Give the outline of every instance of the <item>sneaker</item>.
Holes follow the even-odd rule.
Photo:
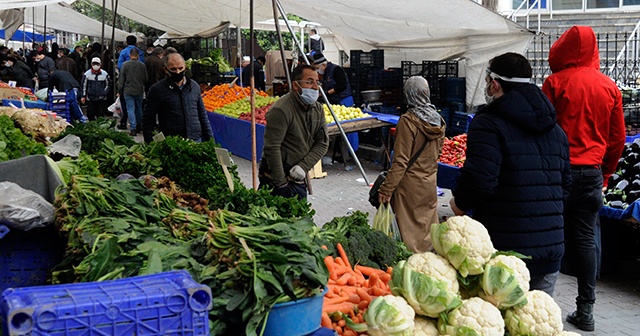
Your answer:
[[[137,134],[138,133],[134,130],[131,130],[128,134],[131,136],[136,136]]]
[[[127,130],[127,126],[122,124],[118,124],[117,127],[117,129],[123,130]]]

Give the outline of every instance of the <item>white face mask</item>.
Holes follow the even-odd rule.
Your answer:
[[[316,69],[317,73],[321,75],[324,75],[324,71],[325,72],[323,68],[319,67],[321,68]]]
[[[300,96],[302,100],[305,104],[310,105],[316,102],[319,96],[319,91],[314,89],[302,88],[302,92]]]
[[[100,69],[100,65],[92,65],[92,68],[94,71],[98,71]]]
[[[491,82],[489,82],[486,86],[484,91],[485,99],[487,103],[488,104],[489,104],[495,100],[495,94],[493,95],[489,95],[488,92],[489,87],[491,84]]]

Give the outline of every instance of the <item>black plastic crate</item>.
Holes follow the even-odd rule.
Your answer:
[[[361,50],[350,50],[350,62],[351,68],[365,67],[384,68],[384,50],[380,49],[376,50],[373,50],[369,52],[365,52]]]
[[[369,79],[368,84],[370,87],[377,88],[401,88],[403,84],[402,68],[390,68],[388,69],[373,69],[370,76],[367,78]]]
[[[418,64],[412,61],[402,61],[401,64],[402,74],[404,79],[408,79],[409,77],[416,76],[424,76],[425,74],[425,68],[423,64]]]
[[[425,70],[425,74],[429,76],[448,77],[459,77],[459,72],[458,61],[426,61],[425,59],[422,63]]]
[[[447,102],[466,102],[466,78],[444,78],[445,86],[446,91],[444,95]]]

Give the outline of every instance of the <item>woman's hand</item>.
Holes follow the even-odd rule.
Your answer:
[[[391,196],[388,196],[380,193],[379,196],[379,203],[382,204],[389,203],[391,198]]]

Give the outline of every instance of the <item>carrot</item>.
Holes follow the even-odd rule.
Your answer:
[[[365,279],[361,271],[357,269],[355,269],[354,272],[356,274],[356,278],[357,278],[359,284],[362,284],[365,280]]]
[[[357,336],[356,332],[352,330],[348,329],[343,331],[343,336]]]
[[[393,270],[393,267],[388,267],[386,271],[387,274],[392,274]]]
[[[378,287],[373,287],[373,292],[375,296],[382,296],[387,295],[388,292],[385,290]]]
[[[333,313],[334,312],[339,311],[346,314],[350,311],[354,309],[354,304],[349,302],[342,302],[344,303],[329,305],[323,305],[323,307],[322,311],[329,313]]]
[[[372,287],[377,286],[378,282],[379,279],[378,274],[375,273],[371,275],[368,280],[369,287]]]
[[[350,297],[338,296],[330,299],[324,299],[323,304],[326,305],[333,305],[342,303],[348,301]]]
[[[338,326],[343,327],[343,329],[346,325],[346,321],[343,319],[342,319],[338,321]]]
[[[363,275],[371,277],[373,274],[377,274],[379,275],[386,272],[381,270],[370,267],[359,265],[358,265],[354,268],[360,271]]]
[[[351,273],[353,272],[350,268],[343,266],[336,265],[336,267],[334,267],[334,271],[336,275],[336,276],[340,277],[342,275],[346,273]]]
[[[370,302],[365,300],[364,300],[360,302],[357,307],[361,310],[367,308]]]
[[[385,284],[389,282],[391,278],[391,275],[387,273],[385,273],[380,276],[380,280],[382,280]]]
[[[325,250],[328,250],[328,247],[326,245],[322,245],[321,248]]]
[[[343,328],[339,326],[335,326],[337,327],[334,327],[334,330],[340,335],[344,334],[343,333]]]
[[[342,259],[347,267],[351,268],[351,266],[346,254],[341,243],[338,243],[336,246],[341,258],[343,258]]]
[[[335,285],[337,284],[336,281],[337,280],[329,279],[328,284],[331,285]]]
[[[357,288],[356,291],[357,295],[362,299],[360,300],[370,302],[372,301],[371,297],[365,290],[361,288]]]
[[[336,263],[341,266],[346,266],[346,264],[345,264],[343,259],[340,257],[336,257],[335,260]]]
[[[325,312],[323,312],[322,315],[321,325],[324,327],[328,328],[332,328],[332,322],[327,313]]]
[[[378,279],[377,284],[378,287],[382,289],[386,289],[387,288],[387,284],[385,283],[380,279]]]
[[[353,275],[349,278],[348,277],[347,284],[350,286],[355,286],[356,284],[356,276],[351,273],[349,273]]]
[[[348,301],[355,304],[359,304],[361,301],[361,299],[359,295],[355,294],[349,296],[347,301]]]
[[[337,284],[340,285],[346,285],[349,279],[350,278],[352,277],[351,273],[345,273],[337,280]]]

